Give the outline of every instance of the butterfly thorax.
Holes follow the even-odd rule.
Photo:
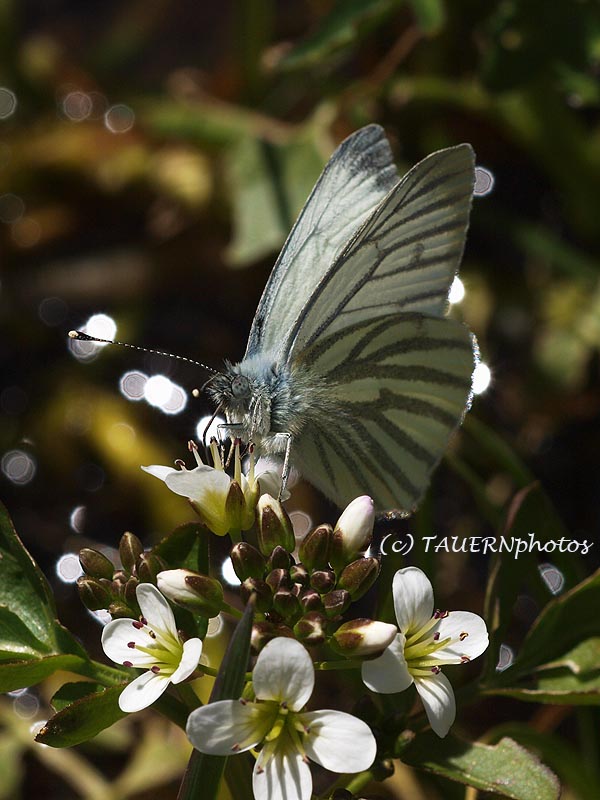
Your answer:
[[[236,365],[226,362],[224,371],[213,379],[207,389],[214,402],[224,411],[228,422],[232,426],[230,433],[256,445],[263,454],[275,454],[285,449],[286,438],[280,434],[297,436],[315,413],[331,412],[331,403],[327,403],[322,381],[304,366],[279,363],[274,357],[260,355],[248,357]]]

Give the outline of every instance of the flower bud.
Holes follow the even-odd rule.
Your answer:
[[[265,580],[271,589],[273,593],[281,589],[289,589],[293,586],[288,571],[284,569],[273,569],[267,576]]]
[[[79,560],[83,570],[89,576],[93,578],[105,578],[111,580],[115,571],[114,565],[105,555],[98,551],[90,548],[83,548],[79,554]]]
[[[138,559],[143,552],[143,545],[137,536],[130,532],[125,532],[121,538],[119,545],[119,553],[122,566],[125,571],[130,574],[134,571],[135,566]]]
[[[222,609],[224,600],[223,589],[219,581],[192,571],[184,569],[174,569],[159,572],[157,576],[157,583],[159,591],[170,600],[179,605],[203,616],[210,617],[217,616]]]
[[[336,589],[326,594],[321,598],[325,613],[328,619],[332,619],[343,614],[349,607],[352,601],[349,593],[343,589]]]
[[[265,558],[257,549],[250,544],[242,541],[236,544],[232,549],[230,555],[234,570],[241,582],[250,577],[258,579],[262,579],[266,568]]]
[[[138,579],[132,576],[127,582],[124,587],[123,593],[122,593],[125,600],[129,605],[134,607],[137,603],[137,599],[136,590],[139,583]]]
[[[317,569],[326,569],[329,565],[329,554],[332,530],[331,526],[324,524],[314,529],[307,534],[302,541],[299,547],[298,555],[300,560],[309,571]]]
[[[299,599],[301,604],[305,611],[320,611],[324,608],[319,593],[312,589],[306,589],[300,593]]]
[[[272,552],[268,560],[267,567],[269,571],[275,569],[282,569],[289,570],[292,564],[292,558],[289,552],[279,545],[272,550]]]
[[[360,558],[347,565],[342,572],[337,584],[338,588],[345,589],[349,592],[353,601],[360,599],[371,587],[378,577],[380,569],[380,564],[377,558],[373,557]]]
[[[247,603],[251,596],[254,595],[256,603],[256,610],[263,613],[269,611],[272,605],[272,593],[271,589],[264,581],[253,578],[247,578],[241,585],[240,590],[240,594],[244,603]]]
[[[112,598],[111,594],[97,580],[88,576],[82,576],[77,581],[78,592],[81,600],[88,609],[94,611],[108,608]]]
[[[283,589],[279,589],[273,596],[273,607],[284,619],[289,620],[299,616],[302,611],[299,601],[289,590]]]
[[[232,480],[227,493],[225,504],[225,513],[229,526],[229,530],[241,530],[245,529],[246,517],[246,505],[244,495],[240,485],[237,481]]]
[[[347,657],[366,656],[383,652],[393,641],[397,633],[397,629],[395,625],[364,618],[360,618],[342,624],[333,635],[330,640],[330,645],[336,652]]]
[[[310,586],[315,590],[321,594],[325,594],[334,588],[336,581],[336,577],[334,572],[330,570],[317,570],[312,573],[310,577]]]
[[[133,609],[124,602],[118,601],[114,601],[108,606],[108,610],[113,619],[120,618],[128,618],[137,617],[139,614],[139,610]]]
[[[352,501],[343,512],[336,525],[332,535],[330,561],[333,567],[338,570],[353,560],[359,552],[366,550],[371,542],[374,522],[374,507],[373,500],[367,496],[361,496]]]
[[[304,615],[294,626],[293,630],[297,639],[309,645],[315,645],[320,644],[325,641],[325,635],[326,619],[322,613],[316,611],[312,611]]]
[[[305,567],[301,564],[296,564],[290,567],[290,577],[293,582],[298,584],[304,587],[308,585],[309,581],[309,576],[308,572]]]
[[[269,556],[278,545],[288,552],[292,552],[295,548],[295,538],[292,525],[289,517],[280,503],[268,494],[263,494],[260,498],[257,505],[258,533],[258,547],[265,556]]]
[[[265,621],[253,622],[251,637],[251,647],[254,652],[259,652],[268,642],[277,637],[284,636],[290,638],[295,638],[289,627],[283,624],[276,624]]]
[[[167,566],[163,559],[149,552],[141,553],[138,559],[136,569],[140,582],[156,583],[157,576],[161,571],[165,571]]]

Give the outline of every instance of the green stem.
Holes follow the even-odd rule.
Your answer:
[[[186,682],[177,684],[175,688],[181,699],[188,709],[193,710],[201,706],[202,704],[195,692],[190,684]]]
[[[330,671],[334,670],[357,669],[361,667],[363,662],[355,660],[346,660],[344,661],[333,661],[313,662],[314,669],[317,670]]]
[[[224,601],[222,604],[222,610],[238,619],[242,619],[243,613],[234,607]]]
[[[99,683],[105,686],[115,686],[128,680],[132,674],[130,670],[111,667],[92,660],[83,662],[79,669],[69,668],[74,672],[83,676],[95,679]]]
[[[357,774],[346,784],[345,788],[353,794],[360,792],[368,783],[375,779],[372,769],[370,769]]]
[[[241,530],[239,529],[232,529],[229,531],[229,535],[231,539],[233,545],[234,545],[242,541]]]

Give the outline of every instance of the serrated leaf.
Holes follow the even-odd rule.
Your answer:
[[[463,784],[514,800],[558,800],[560,793],[560,785],[555,775],[533,754],[510,738],[504,737],[495,745],[465,742],[452,735],[440,740],[434,733],[427,733],[416,738],[402,754],[402,760],[410,765]]]
[[[125,684],[104,689],[99,692],[87,695],[71,703],[52,717],[37,735],[35,741],[54,747],[70,747],[85,742],[127,715],[118,707],[118,698],[125,685]]]
[[[254,610],[252,603],[248,603],[246,609],[231,638],[212,690],[209,702],[226,699],[237,699],[241,696],[245,683],[245,674],[247,669]],[[190,759],[177,800],[196,800],[199,796],[205,800],[216,800],[222,776],[227,762],[227,757],[206,755],[194,750]]]

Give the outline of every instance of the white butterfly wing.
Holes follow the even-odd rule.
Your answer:
[[[330,268],[337,255],[353,236],[373,210],[399,180],[389,145],[382,128],[377,125],[369,125],[356,132],[340,144],[326,166],[286,241],[263,293],[250,332],[245,358],[258,353],[275,352],[281,349],[288,333],[308,302],[316,287]]]
[[[359,494],[370,493],[379,509],[399,508],[407,513],[415,509],[429,482],[430,476],[446,447],[451,434],[461,421],[469,399],[474,361],[473,342],[468,330],[456,321],[413,313],[395,314],[381,318],[355,321],[341,330],[323,335],[302,354],[300,361],[325,379],[328,399],[335,406],[335,413],[312,415],[293,445],[293,461],[310,482],[342,508]]]
[[[430,155],[410,170],[382,201],[325,272],[289,333],[284,352],[292,356],[318,340],[320,336],[342,330],[355,322],[398,312],[416,312],[442,316],[446,309],[448,292],[462,257],[474,185],[474,154],[470,145],[462,144]]]

